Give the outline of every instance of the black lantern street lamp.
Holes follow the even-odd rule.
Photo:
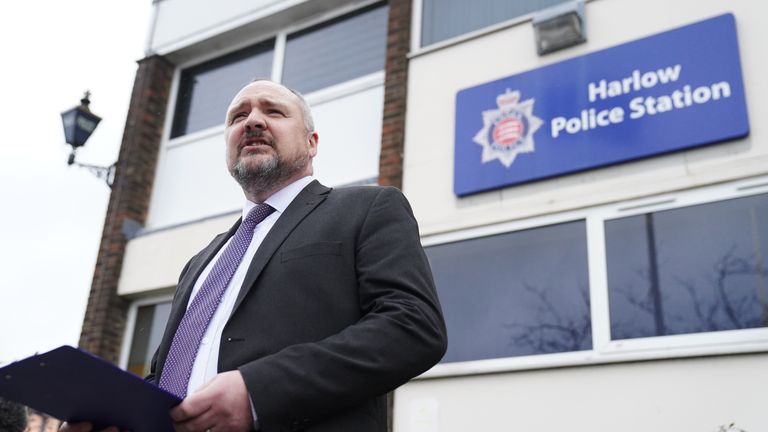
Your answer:
[[[90,92],[86,91],[83,98],[80,100],[81,104],[61,114],[63,124],[66,143],[73,147],[68,159],[68,165],[75,165],[89,170],[98,177],[104,180],[111,189],[114,178],[115,164],[107,167],[79,163],[75,161],[77,148],[84,146],[87,140],[93,132],[101,120],[101,118],[91,112],[89,108],[90,100],[89,101]]]

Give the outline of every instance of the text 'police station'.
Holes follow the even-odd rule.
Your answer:
[[[703,104],[731,96],[731,87],[727,81],[721,81],[707,86],[700,86],[693,89],[690,85],[685,85],[668,94],[657,96],[639,96],[631,99],[628,105],[630,119],[634,120],[675,110],[689,107],[695,104]],[[638,70],[634,70],[631,75],[619,80],[591,82],[588,85],[588,95],[590,103],[652,88],[658,85],[677,82],[681,75],[682,67],[679,63],[675,65],[642,73]],[[579,116],[569,118],[562,116],[553,118],[550,123],[551,137],[556,138],[563,132],[572,134],[620,123],[625,120],[625,109],[620,106],[599,110],[592,108],[582,110]]]

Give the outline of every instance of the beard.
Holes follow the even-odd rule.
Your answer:
[[[261,194],[283,186],[286,182],[305,170],[310,161],[309,153],[304,153],[291,160],[287,160],[275,151],[266,158],[262,156],[257,160],[248,160],[256,158],[239,156],[234,164],[229,169],[231,175],[241,186],[245,190],[253,194]]]

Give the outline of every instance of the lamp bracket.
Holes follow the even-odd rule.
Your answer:
[[[109,187],[112,188],[114,180],[116,166],[116,162],[107,167],[97,165],[80,163],[75,161],[75,151],[73,150],[68,157],[68,165],[74,165],[88,170],[98,178],[104,180]]]

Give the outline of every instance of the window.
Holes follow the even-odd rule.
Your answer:
[[[558,4],[567,2],[569,0],[521,0],[517,1],[503,0],[477,0],[473,1],[459,0],[422,0],[421,46],[425,46],[524,15]]]
[[[448,349],[442,363],[583,350],[591,349],[591,323],[588,287],[586,232],[584,221],[577,221],[428,247],[426,251],[429,258],[448,328]]]
[[[759,195],[610,220],[605,223],[605,230],[612,339],[623,339],[763,327],[768,324],[768,195]]]
[[[159,344],[170,312],[171,306],[171,302],[163,302],[154,304],[135,306],[135,320],[132,329],[131,344],[129,348],[126,369],[135,374],[142,377],[148,375],[150,371],[151,361],[155,351]]]
[[[177,137],[218,125],[223,124],[226,110],[232,98],[240,88],[256,77],[269,77],[271,74],[274,40],[270,40],[182,71],[181,75],[171,138]]]
[[[383,70],[385,65],[388,6],[384,3],[378,3],[354,12],[316,25],[291,32],[280,32],[274,38],[206,62],[186,68],[181,71],[170,138],[175,138],[223,124],[227,106],[237,91],[254,78],[267,77],[277,80],[305,94]],[[275,59],[283,59],[282,64],[274,65]]]
[[[382,70],[385,63],[388,6],[378,5],[356,13],[289,35],[286,43],[282,82],[303,93],[307,93]]]
[[[585,209],[528,221],[515,221],[423,238],[444,313],[448,334],[448,350],[441,362],[429,375],[436,376],[540,367],[718,354],[725,352],[768,351],[768,177]]]

